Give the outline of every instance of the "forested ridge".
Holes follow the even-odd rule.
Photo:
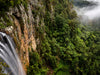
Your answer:
[[[33,51],[29,51],[29,65],[27,68],[27,75],[99,75],[100,73],[100,30],[95,31],[93,30],[88,29],[88,26],[84,25],[79,22],[77,18],[78,18],[77,14],[74,10],[73,7],[73,1],[67,0],[39,0],[37,1],[41,1],[45,8],[45,14],[42,13],[42,11],[39,15],[44,22],[44,26],[38,25],[41,27],[36,28],[36,38],[37,36],[40,40],[39,45],[37,45],[37,51],[31,50]],[[4,16],[6,12],[7,12],[9,7],[13,7],[12,8],[23,3],[23,4],[27,9],[27,0],[25,0],[25,2],[22,0],[0,0],[0,15],[3,16]],[[33,15],[37,16],[37,12],[40,12],[38,7],[37,9],[32,11]],[[7,25],[0,24],[0,29],[2,29],[8,26],[9,26],[9,22]],[[0,70],[0,75],[5,75],[1,73],[3,73],[1,67]],[[51,11],[52,8],[51,5],[53,6],[53,10]],[[42,22],[38,23],[41,24],[41,23]]]

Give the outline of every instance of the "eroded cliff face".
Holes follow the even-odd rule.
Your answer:
[[[42,0],[29,0],[26,4],[26,6],[22,4],[19,5],[14,7],[14,8],[11,7],[8,12],[5,13],[6,17],[1,16],[0,20],[0,24],[1,23],[5,25],[9,23],[10,25],[2,30],[0,31],[5,31],[7,33],[12,36],[16,44],[16,49],[19,55],[22,62],[23,66],[25,69],[26,71],[26,68],[29,64],[29,51],[37,51],[37,47],[40,43],[39,34],[38,35],[39,30],[38,32],[39,29],[44,27],[44,17],[43,17],[45,14],[45,5],[44,5]],[[53,7],[52,3],[50,7],[51,11],[51,17],[53,17]],[[9,21],[5,20],[5,18],[10,20]],[[44,34],[45,36],[45,33]]]

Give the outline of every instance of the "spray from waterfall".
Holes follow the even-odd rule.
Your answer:
[[[8,65],[10,69],[12,74],[9,75],[25,75],[25,72],[24,71],[21,63],[16,52],[15,47],[14,40],[13,42],[12,38],[4,33],[0,32],[0,58],[5,61],[7,65]],[[5,68],[5,70],[6,70],[6,69]]]

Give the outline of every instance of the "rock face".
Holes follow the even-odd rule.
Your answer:
[[[25,2],[26,5],[25,5],[22,3],[12,8],[12,7],[10,8],[8,12],[4,13],[6,14],[5,17],[1,16],[0,20],[0,24],[2,24],[7,26],[9,27],[5,27],[4,25],[4,28],[6,29],[2,30],[12,36],[16,44],[16,49],[22,62],[23,66],[25,69],[26,71],[26,68],[29,64],[29,51],[33,51],[37,52],[39,48],[36,46],[39,46],[40,42],[40,37],[39,39],[40,35],[39,32],[41,32],[41,30],[39,30],[44,28],[44,16],[46,12],[45,8],[46,9],[47,8],[45,4],[45,1],[43,0],[28,0],[26,4]],[[49,9],[51,12],[51,18],[53,18],[54,13],[54,9],[51,1],[48,3],[50,3],[49,8],[51,9]],[[44,31],[43,35],[46,35]],[[6,17],[6,21],[5,19]],[[1,29],[0,31],[2,31]]]
[[[18,53],[21,59],[25,69],[29,64],[29,49],[31,51],[32,48],[35,52],[36,50],[36,40],[34,34],[35,36],[34,30],[35,32],[34,25],[34,19],[32,15],[32,10],[30,4],[29,6],[29,2],[28,5],[27,12],[25,9],[23,5],[22,4],[18,6],[20,7],[18,8],[16,7],[13,9],[10,10],[14,12],[9,12],[13,14],[10,15],[13,15],[14,29],[13,35],[14,34],[13,36],[15,41],[16,41],[17,47],[18,49],[19,47],[18,52]]]
[[[43,27],[44,25],[44,21],[43,16],[40,16],[41,14],[44,15],[45,13],[45,6],[44,8],[43,4],[41,0],[40,1],[36,0],[29,0],[26,4],[28,5],[24,6],[25,5],[21,4],[13,8],[10,8],[8,12],[6,14],[6,19],[7,17],[10,21],[11,25],[10,25],[4,29],[4,31],[12,36],[15,42],[17,47],[16,48],[18,49],[16,49],[18,53],[23,64],[23,66],[25,69],[26,71],[26,68],[29,64],[29,51],[37,51],[37,46],[40,42],[39,41],[38,35],[39,36],[37,32],[39,31],[37,30],[39,27]],[[4,17],[1,17],[0,22],[1,23],[5,25],[6,25],[7,22],[4,19]],[[53,6],[52,9],[53,11]]]
[[[5,30],[6,31],[8,31],[8,33],[12,33],[13,29],[14,29],[13,26],[8,26],[10,27],[6,27]]]

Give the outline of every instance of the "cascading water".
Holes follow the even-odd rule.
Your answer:
[[[15,45],[13,40],[12,40],[10,36],[9,36],[4,33],[0,32],[0,58],[4,60],[9,67],[12,73],[8,75],[25,75],[25,73],[22,66],[17,54],[15,49]]]

